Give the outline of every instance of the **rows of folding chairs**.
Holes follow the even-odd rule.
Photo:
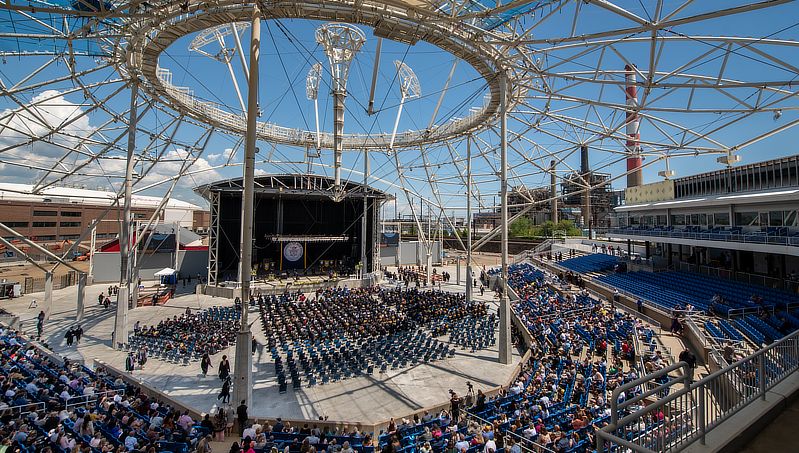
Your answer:
[[[306,341],[302,342],[285,343],[271,349],[280,391],[286,391],[290,380],[294,389],[302,387],[303,383],[308,387],[344,380],[364,375],[370,375],[376,372],[383,373],[423,363],[446,359],[454,356],[455,350],[443,342],[433,338],[430,334],[422,329],[418,329],[412,332],[405,332],[377,337],[353,340],[342,336],[331,341],[310,343]]]

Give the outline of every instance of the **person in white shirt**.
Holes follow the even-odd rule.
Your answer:
[[[242,438],[246,438],[249,437],[252,441],[255,437],[256,431],[253,427],[253,423],[250,423],[247,428],[243,430]]]
[[[491,439],[486,442],[484,446],[483,453],[492,453],[497,451],[495,440]]]
[[[537,432],[533,423],[530,423],[530,424],[523,432],[524,437],[531,440],[537,433]]]

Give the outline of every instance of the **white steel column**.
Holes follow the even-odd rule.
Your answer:
[[[87,273],[82,273],[78,273],[78,286],[77,303],[76,318],[76,322],[82,322],[84,317],[84,312],[86,287],[87,279]]]
[[[93,283],[94,273],[94,258],[96,243],[96,232],[97,228],[95,224],[92,228],[91,235],[89,257],[89,271],[88,273],[89,283]],[[93,219],[92,224],[96,223]]]
[[[502,282],[502,291],[499,310],[500,327],[499,336],[499,363],[508,364],[512,363],[511,346],[510,317],[510,308],[507,287],[508,239],[508,214],[507,191],[507,80],[506,73],[502,72],[500,78],[500,92],[501,114],[500,118],[501,140],[501,242],[502,268],[501,274]]]
[[[234,368],[233,401],[236,406],[243,400],[252,407],[252,375],[251,334],[248,317],[250,290],[252,244],[253,236],[254,182],[256,124],[258,111],[259,61],[261,13],[260,8],[256,3],[253,8],[253,16],[251,30],[250,60],[247,113],[247,126],[243,176],[244,190],[242,205],[243,210],[242,219],[240,280],[241,284],[241,301],[242,307],[240,327],[237,337]]]
[[[45,272],[45,293],[44,306],[45,317],[48,321],[51,315],[52,303],[53,279],[53,272]]]
[[[128,132],[128,142],[124,200],[122,225],[119,238],[120,250],[120,282],[117,300],[115,327],[112,337],[112,345],[115,349],[119,348],[127,341],[128,333],[128,317],[131,276],[130,256],[131,226],[131,202],[133,179],[137,114],[138,80],[133,80],[131,88],[131,97],[130,116]]]
[[[368,203],[367,188],[367,180],[369,160],[368,150],[364,149],[364,158],[363,191],[363,215],[361,225],[361,262],[360,277],[361,279],[365,278],[367,263],[366,248],[367,234]]]
[[[466,270],[466,301],[471,303],[473,296],[473,288],[474,284],[472,278],[472,217],[471,208],[472,192],[471,159],[471,136],[467,136],[467,213],[466,217],[467,225],[467,247]]]

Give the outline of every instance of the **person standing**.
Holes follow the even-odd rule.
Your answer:
[[[232,431],[234,424],[236,413],[235,409],[232,407],[232,403],[228,402],[227,406],[225,409],[226,423],[227,421],[226,428],[226,435],[232,435]]]
[[[253,335],[251,343],[252,355],[253,355],[256,353],[258,344],[256,340]]]
[[[224,442],[224,438],[226,429],[226,420],[225,409],[221,406],[214,417],[214,425],[213,430],[216,442]]]
[[[210,358],[208,352],[205,352],[202,357],[201,362],[201,366],[203,377],[206,377],[208,371],[211,366],[212,366]]]
[[[46,315],[44,311],[41,311],[38,316],[37,329],[38,335],[38,339],[42,339],[41,338],[43,331],[43,325]]]
[[[457,422],[459,419],[459,414],[461,403],[460,399],[456,393],[452,393],[451,401],[451,413],[453,422]]]
[[[637,309],[640,314],[642,311],[643,302],[641,298],[640,297],[637,301]]]
[[[230,365],[226,355],[223,355],[219,365],[218,373],[220,380],[225,380],[229,376],[230,372]]]
[[[98,297],[98,305],[103,305],[104,299],[104,294],[101,292]],[[112,291],[109,291],[109,295],[110,293]]]
[[[242,400],[240,406],[238,406],[236,410],[239,427],[240,438],[241,437],[246,426],[248,421],[248,408],[245,404],[246,400]]]
[[[229,376],[224,380],[222,388],[217,398],[218,400],[221,399],[223,404],[230,402],[230,389],[231,381]]]
[[[79,326],[73,331],[74,333],[76,344],[79,345],[81,340],[81,338],[84,332],[81,325],[77,325]]]
[[[142,371],[147,360],[147,349],[148,348],[144,347],[138,350],[137,361],[140,365],[140,369],[141,367]]]
[[[73,343],[74,333],[72,329],[73,328],[69,328],[65,334],[64,338],[66,339],[66,343],[67,347],[70,347]]]
[[[132,353],[129,353],[126,359],[125,363],[125,367],[126,371],[132,373],[134,370],[135,365],[135,361],[133,356]]]
[[[686,347],[679,355],[679,360],[688,364],[689,382],[693,383],[694,377],[694,370],[697,366],[696,356]]]

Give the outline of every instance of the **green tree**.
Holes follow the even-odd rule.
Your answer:
[[[564,219],[564,220],[559,221],[556,227],[556,230],[565,231],[567,236],[582,236],[582,231],[578,228],[576,228],[573,222],[569,220]]]
[[[553,235],[556,228],[556,226],[554,222],[550,221],[546,221],[541,225],[542,231],[542,235],[545,236],[549,236]]]
[[[509,228],[509,237],[521,237],[528,236],[532,227],[532,222],[529,218],[525,217],[521,217],[511,224]]]

